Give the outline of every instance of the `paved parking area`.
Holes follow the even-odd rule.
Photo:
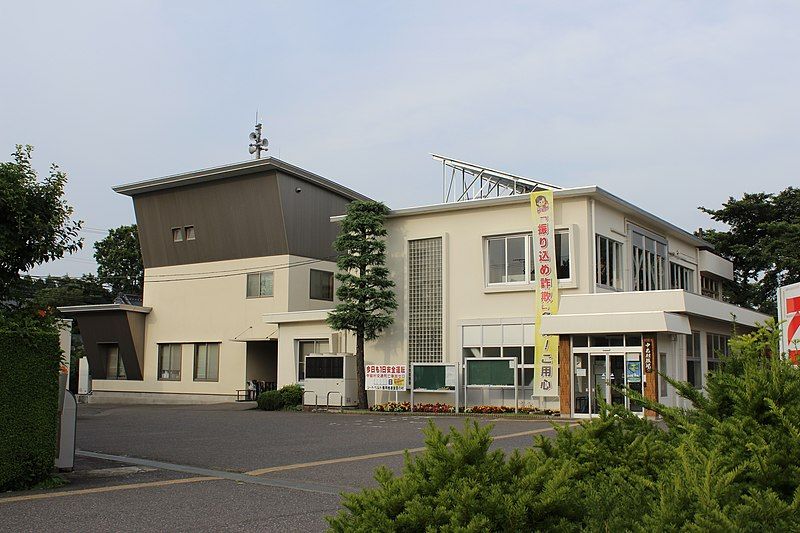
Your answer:
[[[70,485],[49,491],[10,493],[0,497],[0,531],[165,531],[212,530],[321,531],[327,526],[323,518],[339,509],[340,493],[374,485],[373,472],[381,464],[399,472],[403,464],[403,450],[416,450],[424,446],[422,430],[431,420],[444,430],[450,426],[463,427],[463,417],[276,412],[253,410],[253,404],[221,404],[204,406],[79,406],[76,471],[68,475]],[[552,424],[547,421],[496,419],[481,419],[480,424],[494,424],[495,447],[510,450],[529,446],[535,434],[553,435]]]

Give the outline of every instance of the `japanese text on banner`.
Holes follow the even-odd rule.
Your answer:
[[[558,396],[558,351],[559,339],[558,335],[542,335],[541,330],[541,316],[557,314],[559,299],[555,252],[554,208],[552,191],[539,191],[530,194],[533,222],[533,253],[532,260],[536,286],[535,297],[536,312],[535,335],[536,348],[534,369],[533,396]]]

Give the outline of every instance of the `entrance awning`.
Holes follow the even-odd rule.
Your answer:
[[[593,313],[581,314],[564,314],[542,316],[541,333],[551,335],[574,334],[597,334],[659,332],[685,334],[691,334],[688,316],[660,311],[646,312]]]

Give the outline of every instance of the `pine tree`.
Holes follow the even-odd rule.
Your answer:
[[[351,331],[356,335],[356,361],[358,396],[358,407],[365,410],[368,406],[365,384],[364,342],[377,338],[393,321],[393,312],[397,307],[394,291],[394,283],[389,277],[389,272],[385,265],[385,237],[387,233],[384,222],[389,210],[383,203],[371,201],[355,201],[349,204],[346,215],[342,221],[339,235],[333,245],[338,254],[337,265],[339,272],[336,277],[340,284],[336,294],[341,303],[329,314],[327,322],[333,329]]]

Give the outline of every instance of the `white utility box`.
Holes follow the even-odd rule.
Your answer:
[[[325,354],[310,354],[305,357],[305,374],[303,403],[308,406],[353,407],[358,404],[358,396],[356,376],[356,358],[354,354],[338,353],[339,354],[329,353]]]

